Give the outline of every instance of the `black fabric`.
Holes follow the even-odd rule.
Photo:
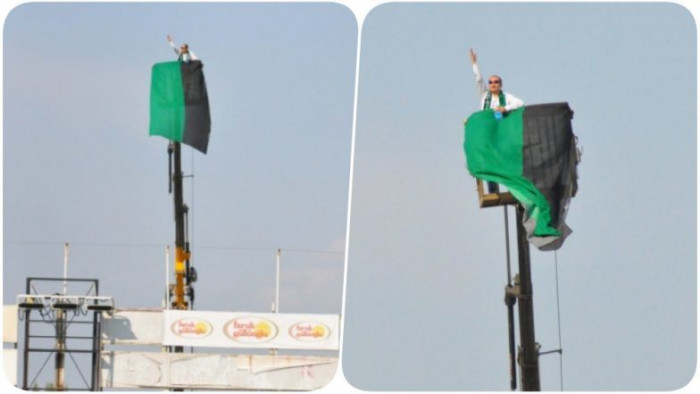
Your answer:
[[[551,209],[551,224],[556,227],[563,223],[570,198],[576,193],[578,187],[576,169],[577,160],[576,143],[571,124],[573,113],[567,102],[526,106],[523,115],[523,175],[528,179],[540,190],[547,200]]]
[[[182,142],[206,154],[208,146],[211,124],[208,97],[203,71],[203,64],[199,60],[187,62],[181,62],[181,69],[185,103],[185,124]]]

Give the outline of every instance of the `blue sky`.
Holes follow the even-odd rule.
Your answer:
[[[61,276],[64,242],[70,242],[70,275],[99,278],[101,293],[114,296],[118,307],[159,307],[163,298],[165,246],[173,243],[172,196],[167,193],[167,141],[148,135],[148,99],[151,64],[174,58],[164,36],[187,42],[204,62],[212,115],[212,133],[207,156],[185,148],[183,169],[196,175],[185,182],[185,199],[192,210],[193,262],[199,271],[196,309],[269,311],[274,295],[274,251],[283,249],[281,303],[282,312],[344,313],[342,371],[331,388],[412,391],[508,390],[503,209],[478,209],[474,183],[464,165],[462,121],[478,107],[467,51],[476,49],[482,73],[502,75],[505,89],[532,104],[567,100],[574,111],[573,128],[583,150],[579,186],[567,221],[574,231],[557,255],[565,390],[669,390],[683,387],[695,373],[697,352],[697,28],[693,14],[675,3],[387,3],[372,0],[358,5],[346,0],[336,3],[92,4],[23,4],[8,14],[3,27],[3,303],[12,303],[28,276]],[[559,347],[553,254],[532,250],[536,336],[544,351]],[[550,354],[539,359],[543,390],[560,389],[560,358]]]

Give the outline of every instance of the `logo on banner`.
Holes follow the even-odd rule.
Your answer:
[[[296,323],[289,328],[289,335],[295,339],[304,342],[319,342],[325,340],[330,336],[331,332],[330,328],[324,324],[319,322],[305,321]]]
[[[278,328],[273,322],[265,318],[253,317],[243,317],[234,319],[225,324],[224,331],[225,335],[236,342],[248,344],[264,343],[269,341],[276,337],[278,333]]]
[[[212,333],[213,329],[212,325],[206,320],[190,318],[184,318],[186,319],[181,319],[174,322],[171,327],[171,331],[176,335],[183,338],[191,338],[196,339],[205,337]]]

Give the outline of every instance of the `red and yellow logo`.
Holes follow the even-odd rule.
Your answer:
[[[251,344],[268,342],[277,336],[278,332],[277,326],[271,321],[267,319],[256,317],[244,317],[234,319],[226,323],[224,327],[224,332],[226,336],[235,341],[241,343]]]
[[[212,326],[207,320],[187,318],[185,319],[181,319],[174,322],[171,327],[171,331],[176,335],[183,338],[202,338],[211,334],[213,330]]]
[[[289,328],[289,333],[290,337],[303,342],[319,342],[328,338],[331,334],[330,328],[323,323],[310,321],[305,321],[296,323]]]

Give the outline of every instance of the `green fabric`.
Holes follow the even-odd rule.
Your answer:
[[[467,158],[467,165],[470,172],[476,178],[501,184],[507,187],[511,193],[526,208],[526,215],[535,221],[535,227],[533,232],[534,236],[560,236],[560,232],[550,225],[551,217],[549,204],[544,196],[531,181],[523,176],[523,117],[524,107],[507,113],[501,120],[496,120],[493,110],[489,109],[476,112],[470,116],[465,124],[465,135],[464,148]]]
[[[151,136],[155,135],[162,136],[170,140],[182,142],[185,123],[185,99],[180,62],[176,61],[164,62],[155,64],[152,69],[150,105],[150,128],[149,133]]]

